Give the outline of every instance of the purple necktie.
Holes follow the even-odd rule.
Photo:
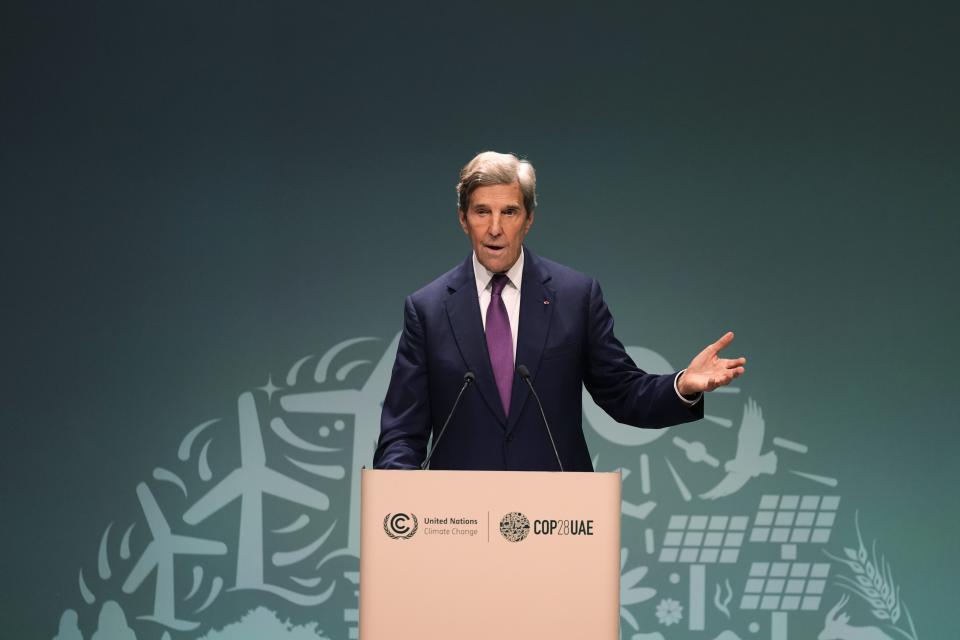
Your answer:
[[[491,287],[491,298],[487,310],[485,331],[489,355],[497,387],[499,392],[505,415],[509,415],[514,369],[513,344],[512,335],[508,315],[501,294],[508,281],[507,275],[502,274],[495,274],[492,280]]]

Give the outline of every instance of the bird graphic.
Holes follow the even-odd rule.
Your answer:
[[[762,474],[774,475],[777,468],[777,457],[775,452],[771,451],[761,455],[764,440],[765,424],[760,407],[752,399],[748,399],[744,409],[743,417],[739,428],[737,448],[734,458],[725,463],[724,468],[727,474],[719,483],[710,490],[700,495],[702,499],[711,500],[731,495],[740,490],[749,480]]]

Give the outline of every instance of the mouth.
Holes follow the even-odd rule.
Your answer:
[[[500,254],[504,252],[506,248],[505,246],[500,246],[487,244],[483,244],[484,248],[489,252],[495,255]]]

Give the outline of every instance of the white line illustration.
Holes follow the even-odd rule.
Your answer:
[[[711,415],[704,415],[704,419],[725,428],[731,428],[733,425],[733,421],[727,418]]]
[[[153,614],[148,616],[138,616],[138,619],[150,620],[178,630],[189,630],[197,627],[200,623],[176,619],[175,611],[174,582],[174,558],[178,555],[226,555],[228,546],[219,541],[173,534],[169,525],[149,487],[141,481],[136,490],[147,524],[153,538],[146,548],[122,585],[123,592],[129,594],[135,592],[152,572],[156,571]]]
[[[649,456],[645,453],[640,455],[641,490],[643,494],[647,495],[651,492],[650,469]]]
[[[698,441],[688,442],[679,437],[674,437],[671,442],[685,452],[687,458],[690,462],[697,463],[705,463],[712,467],[719,467],[719,461],[709,453],[704,444]]]
[[[692,499],[692,495],[683,480],[674,467],[670,460],[665,458],[666,463],[684,500],[688,502]]]
[[[773,437],[772,443],[774,446],[802,454],[808,453],[808,449],[807,445],[793,441],[780,437]]]
[[[247,589],[276,590],[264,583],[263,516],[263,496],[270,495],[314,509],[327,511],[330,499],[323,493],[267,467],[260,422],[252,393],[245,392],[238,398],[238,416],[240,436],[240,466],[231,472],[186,511],[182,518],[189,524],[199,524],[238,498],[241,502],[236,578],[234,589]]]
[[[818,636],[818,640],[893,640],[890,636],[877,627],[873,626],[854,626],[849,624],[850,617],[847,613],[839,613],[847,603],[850,596],[845,594],[841,599],[826,615],[824,627]]]
[[[361,389],[333,390],[289,394],[281,397],[280,403],[282,408],[291,413],[320,414],[345,414],[354,416],[354,431],[351,476],[350,511],[346,552],[359,556],[360,492],[360,471],[363,466],[372,464],[376,444],[379,434],[380,416],[399,342],[399,332],[387,348]],[[325,369],[320,365],[328,366],[334,356],[350,345],[371,340],[364,338],[344,341],[333,347],[322,357],[317,369],[317,375],[325,379]]]
[[[834,478],[830,477],[807,473],[794,470],[789,470],[789,473],[793,474],[829,487],[836,487],[838,484],[838,480]]]
[[[699,496],[704,499],[711,500],[731,495],[737,492],[751,479],[763,474],[773,475],[777,468],[777,454],[772,451],[762,454],[765,426],[761,408],[751,399],[747,400],[739,430],[737,448],[734,459],[725,463],[724,467],[727,473],[724,479],[710,490]]]

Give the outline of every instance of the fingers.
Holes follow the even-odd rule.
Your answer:
[[[740,357],[735,359],[720,359],[719,363],[723,368],[728,369],[736,368],[741,367],[746,364],[746,357]]]
[[[715,352],[718,352],[723,349],[727,346],[732,342],[734,338],[734,333],[730,330],[709,347]]]
[[[743,374],[745,370],[742,366],[728,369],[725,373],[711,377],[709,381],[707,390],[712,391],[719,387],[727,385],[734,379]]]

